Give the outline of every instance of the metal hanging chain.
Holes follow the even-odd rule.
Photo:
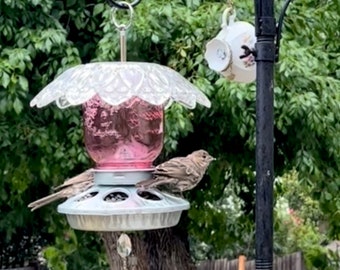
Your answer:
[[[126,46],[126,31],[131,25],[133,18],[134,10],[133,12],[133,7],[130,3],[123,1],[119,2],[120,5],[123,5],[128,7],[129,17],[128,21],[126,24],[122,23],[118,23],[116,19],[116,13],[119,8],[113,7],[112,10],[112,21],[115,26],[118,30],[120,34],[120,51],[121,61],[124,62],[127,60],[126,51],[127,51]]]
[[[127,5],[126,2],[116,1],[111,0],[107,0],[107,2],[112,8],[125,9],[130,9],[129,5],[133,7],[137,6],[141,1],[142,0],[136,0],[131,3]]]

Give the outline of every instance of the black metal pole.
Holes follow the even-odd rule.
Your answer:
[[[256,79],[256,201],[255,218],[256,230],[255,234],[256,248],[256,269],[273,269],[273,187],[274,173],[273,150],[274,146],[273,133],[274,120],[273,113],[273,84],[275,53],[275,45],[276,27],[274,15],[274,0],[255,0],[255,25],[257,41],[255,46],[256,60],[257,64]]]

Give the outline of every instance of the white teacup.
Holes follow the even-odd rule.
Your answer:
[[[207,43],[206,47],[205,58],[207,61],[210,68],[220,73],[229,80],[237,82],[249,83],[254,81],[256,77],[256,65],[254,56],[251,54],[241,59],[240,56],[244,55],[245,51],[241,47],[244,45],[253,50],[256,41],[255,32],[255,27],[249,23],[242,21],[234,22],[236,15],[235,11],[229,16],[229,20],[227,24],[227,17],[231,10],[232,9],[226,9],[222,16],[222,29],[217,36]]]

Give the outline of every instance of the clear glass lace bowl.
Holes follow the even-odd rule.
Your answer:
[[[152,163],[162,150],[164,130],[164,109],[175,101],[191,109],[198,103],[210,108],[210,102],[207,97],[192,84],[178,73],[168,67],[152,63],[136,62],[100,62],[75,66],[65,71],[41,91],[31,102],[31,106],[43,107],[55,101],[58,107],[63,108],[83,104],[83,116],[86,148],[91,158],[95,161],[97,169],[122,170],[148,169],[152,167]]]

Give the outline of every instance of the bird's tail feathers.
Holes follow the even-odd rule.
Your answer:
[[[52,194],[40,199],[30,203],[28,206],[30,209],[31,207],[31,211],[33,211],[44,206],[53,202],[59,199],[60,197],[60,192],[59,192]]]

